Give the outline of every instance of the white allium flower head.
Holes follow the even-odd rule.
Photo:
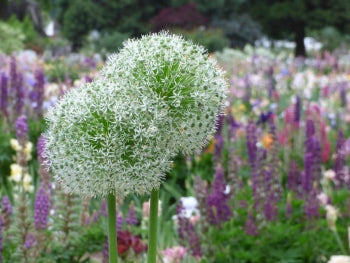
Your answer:
[[[224,72],[220,68],[214,58],[210,58],[204,48],[184,40],[181,36],[171,35],[166,32],[144,36],[140,39],[127,41],[119,53],[112,55],[109,59],[106,66],[103,70],[104,77],[118,82],[122,79],[125,87],[137,97],[144,106],[145,111],[154,110],[154,116],[152,122],[157,131],[158,136],[164,137],[170,147],[176,151],[180,151],[186,154],[200,151],[215,130],[216,117],[221,113],[224,106],[225,93],[228,87]]]
[[[123,196],[131,192],[138,194],[146,194],[159,187],[166,171],[170,170],[171,158],[178,152],[190,153],[202,148],[215,128],[216,118],[222,111],[227,86],[223,71],[217,67],[215,60],[208,57],[203,48],[182,39],[181,37],[161,33],[142,37],[140,40],[129,40],[118,54],[112,56],[103,70],[104,78],[71,90],[47,113],[48,128],[46,132],[46,152],[53,175],[62,185],[66,192],[79,194],[83,196],[105,196],[110,193]]]

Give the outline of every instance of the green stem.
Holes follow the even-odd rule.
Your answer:
[[[334,230],[333,231],[333,232],[337,241],[338,244],[343,254],[343,255],[347,255],[345,248],[342,242],[336,229]]]
[[[109,259],[109,263],[116,263],[118,262],[117,255],[117,249],[116,220],[116,199],[114,194],[108,194],[107,198],[108,210],[108,229]]]
[[[158,211],[158,207],[159,191],[160,190],[156,189],[151,192],[150,207],[150,211],[149,232],[148,253],[148,263],[156,263],[157,245],[157,227]]]

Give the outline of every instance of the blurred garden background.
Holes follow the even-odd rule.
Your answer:
[[[195,262],[283,263],[324,262],[337,263],[350,262],[350,165],[350,1],[342,0],[215,0],[180,1],[130,0],[0,0],[0,263],[11,262],[108,262],[106,201],[102,199],[84,199],[64,193],[59,185],[51,177],[43,151],[45,144],[41,133],[46,130],[45,114],[65,92],[101,77],[99,72],[109,55],[118,51],[127,39],[165,30],[204,46],[226,72],[229,85],[224,113],[217,119],[217,130],[201,153],[189,156],[178,155],[160,190],[158,261],[166,263]],[[121,262],[146,262],[149,212],[148,196],[129,195],[118,204],[117,219],[119,255]]]

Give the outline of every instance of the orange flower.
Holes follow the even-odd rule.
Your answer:
[[[209,144],[205,151],[205,153],[212,153],[214,149],[215,145],[215,139],[212,139]]]
[[[273,138],[271,134],[270,133],[266,133],[261,140],[262,141],[260,141],[264,148],[269,149],[271,147],[273,140]]]

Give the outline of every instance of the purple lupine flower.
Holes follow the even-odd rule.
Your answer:
[[[275,91],[275,81],[273,76],[274,72],[274,68],[271,66],[270,66],[267,72],[268,80],[268,96],[270,97],[272,96],[274,91]]]
[[[34,88],[32,92],[30,94],[30,98],[33,103],[34,110],[35,110],[40,118],[42,115],[43,104],[44,98],[44,91],[45,77],[44,72],[42,69],[38,69],[35,73],[35,79]]]
[[[251,88],[248,74],[246,74],[244,78],[245,88],[245,93],[243,99],[243,100],[245,103],[249,103],[250,102],[251,94]]]
[[[304,170],[301,174],[301,183],[302,189],[304,194],[308,194],[312,189],[313,183],[312,185],[313,179],[313,173],[312,169],[314,165],[313,162],[314,161],[313,154],[308,152],[305,154],[304,161]]]
[[[28,125],[27,118],[25,115],[21,115],[23,116],[18,117],[15,124],[16,130],[16,135],[17,139],[22,145],[23,147],[23,143],[27,141],[28,139]]]
[[[306,215],[308,219],[319,216],[319,202],[317,198],[317,191],[314,187],[306,199],[304,205],[304,212]]]
[[[277,208],[275,195],[273,191],[271,191],[267,199],[264,207],[264,211],[265,217],[267,221],[273,221],[277,220]]]
[[[217,161],[221,160],[222,156],[222,151],[224,147],[224,139],[222,135],[220,134],[216,134],[214,138],[215,142],[214,153],[213,159]]]
[[[24,246],[28,251],[31,247],[32,249],[32,247],[36,240],[34,235],[31,233],[30,233],[26,235],[25,244],[24,242]]]
[[[256,236],[258,235],[257,226],[255,220],[255,219],[251,210],[249,210],[247,220],[246,218],[245,225],[245,230],[246,234],[252,236]]]
[[[221,223],[229,220],[231,216],[231,211],[228,204],[229,194],[225,192],[226,186],[223,170],[221,166],[217,166],[215,175],[212,188],[212,193],[208,195],[206,200],[207,206],[207,214],[209,223],[215,225],[220,225]]]
[[[266,111],[268,112],[263,112],[261,113],[257,122],[258,126],[260,124],[263,124],[269,121],[272,115],[272,111]]]
[[[257,130],[256,126],[252,120],[249,120],[249,121],[246,127],[246,143],[248,154],[249,159],[251,166],[254,164],[257,158],[257,138],[256,134]]]
[[[335,153],[336,155],[334,163],[334,170],[336,174],[336,180],[338,184],[339,185],[336,186],[341,187],[343,186],[345,182],[344,177],[345,177],[344,173],[344,169],[346,164],[346,157],[342,150],[342,148],[345,142],[345,138],[342,130],[339,130],[338,133],[338,137],[337,137]]]
[[[2,260],[2,258],[3,244],[2,245],[3,241],[2,234],[3,222],[1,216],[0,219],[0,263],[4,262]]]
[[[9,67],[9,72],[11,92],[14,92],[16,88],[17,79],[18,75],[17,70],[17,65],[16,58],[13,56],[12,55],[10,60]]]
[[[297,95],[296,98],[294,113],[294,123],[298,125],[300,121],[301,111],[301,100],[299,95]]]
[[[195,230],[194,226],[189,220],[189,219],[184,216],[184,211],[183,213],[184,208],[181,200],[180,199],[177,209],[178,229],[179,237],[183,240],[188,242],[191,252],[194,257],[200,257],[202,256],[202,252],[200,244],[200,240],[198,235]]]
[[[85,78],[85,83],[91,83],[93,80],[93,78],[88,75],[86,75]]]
[[[106,217],[108,216],[107,205],[106,201],[104,198],[101,203],[100,210],[99,209],[99,214],[102,215]]]
[[[226,119],[228,126],[228,131],[229,141],[231,141],[231,143],[234,139],[236,129],[240,126],[239,125],[235,120],[233,115],[231,111],[227,114],[227,121]]]
[[[137,225],[138,223],[138,222],[135,211],[134,207],[135,206],[131,203],[129,207],[129,209],[126,220],[126,223],[130,225]]]
[[[315,134],[316,130],[315,125],[313,120],[309,119],[306,122],[306,140],[307,140],[313,136]]]
[[[45,138],[42,134],[38,139],[37,144],[37,155],[39,160],[45,160],[44,154],[45,150]],[[43,161],[39,161],[40,163]]]
[[[123,222],[124,220],[122,215],[119,211],[115,212],[117,213],[116,216],[116,224],[117,232],[120,232],[122,228]]]
[[[102,263],[109,263],[109,246],[108,239],[107,237],[104,247],[103,254],[103,258]]]
[[[224,121],[224,114],[220,114],[217,119],[216,124],[216,134],[221,134]]]
[[[8,79],[5,73],[3,72],[2,71],[0,78],[0,109],[5,116],[9,115],[8,114],[7,108],[8,102],[8,89],[7,85]]]
[[[34,210],[34,221],[35,229],[38,230],[44,230],[47,228],[47,224],[50,208],[50,199],[48,194],[43,184],[41,184],[37,192],[35,197]]]
[[[23,75],[19,73],[17,77],[17,81],[15,87],[16,95],[15,100],[16,110],[17,116],[21,115],[23,111],[25,96],[25,91],[23,87]]]
[[[96,211],[94,211],[92,217],[92,222],[94,223],[98,222],[99,218],[99,213]]]
[[[288,172],[287,185],[288,190],[294,192],[299,195],[300,191],[299,187],[301,183],[300,178],[300,172],[297,164],[296,161],[292,160],[290,163]]]
[[[13,212],[12,206],[9,200],[8,196],[4,196],[2,199],[1,205],[2,209],[2,214],[4,214],[11,215]]]

